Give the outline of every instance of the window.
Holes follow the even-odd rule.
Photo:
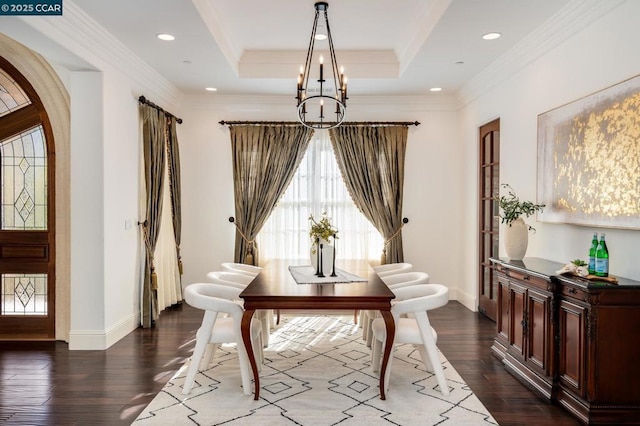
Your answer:
[[[0,193],[2,198],[1,225],[1,230],[47,230],[47,159],[43,128],[39,125],[0,142],[0,179],[2,186]]]
[[[308,149],[290,185],[260,232],[257,241],[262,261],[273,258],[296,259],[308,259],[310,255],[309,214],[319,217],[325,211],[338,231],[338,238],[336,242],[336,258],[341,259],[367,259],[373,261],[379,261],[383,245],[383,239],[381,235],[356,207],[347,190],[338,167],[327,131],[316,130]]]

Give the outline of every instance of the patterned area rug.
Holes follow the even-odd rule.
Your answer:
[[[389,389],[386,401],[380,400],[378,388],[379,378],[370,368],[370,350],[362,339],[362,332],[349,316],[324,316],[320,317],[284,316],[278,328],[271,335],[269,347],[265,349],[265,363],[260,374],[261,388],[259,401],[243,394],[235,345],[230,345],[219,348],[209,368],[198,374],[190,395],[181,394],[188,361],[174,376],[135,421],[135,425],[342,425],[496,425],[497,423],[441,353],[441,359],[451,394],[445,397],[440,393],[435,376],[425,370],[418,353],[411,345],[396,346]]]

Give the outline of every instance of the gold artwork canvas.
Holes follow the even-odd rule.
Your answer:
[[[567,223],[587,226],[640,229],[640,75],[542,114],[538,115],[538,159],[537,202],[546,205],[543,212],[538,214],[537,219],[544,222]]]

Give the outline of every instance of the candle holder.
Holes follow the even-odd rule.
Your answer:
[[[320,258],[321,260],[320,250],[321,245],[319,244],[320,239],[320,237],[316,238],[316,264],[317,264],[315,276],[320,276],[321,272],[321,263]]]
[[[323,244],[320,244],[319,247],[319,256],[320,254],[319,263],[319,272],[318,277],[323,278],[326,276],[323,273],[323,264],[322,266],[323,260],[323,252],[322,254],[323,248]]]
[[[335,271],[335,267],[336,251],[336,234],[333,234],[333,250],[332,267],[332,271],[330,275],[332,277],[337,277],[337,275]]]

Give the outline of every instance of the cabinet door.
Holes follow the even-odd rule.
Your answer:
[[[560,336],[559,347],[558,373],[561,384],[570,389],[580,397],[584,397],[584,381],[585,343],[585,325],[587,310],[588,309],[562,299],[559,305],[558,323]]]
[[[509,328],[509,342],[510,348],[509,352],[517,358],[524,361],[525,331],[525,327],[526,323],[525,318],[525,301],[527,290],[526,288],[512,281],[510,283],[509,297],[510,301],[510,313],[509,317],[510,321]]]
[[[498,275],[498,289],[497,298],[498,314],[496,319],[497,333],[496,338],[506,346],[509,344],[510,334],[509,336],[510,312],[510,306],[509,283],[506,277],[502,275]]]
[[[537,370],[539,374],[546,376],[550,376],[552,355],[551,346],[551,319],[550,315],[551,295],[547,293],[540,292],[530,289],[527,294],[526,301],[527,305],[525,326],[526,332],[526,360],[530,368]]]

